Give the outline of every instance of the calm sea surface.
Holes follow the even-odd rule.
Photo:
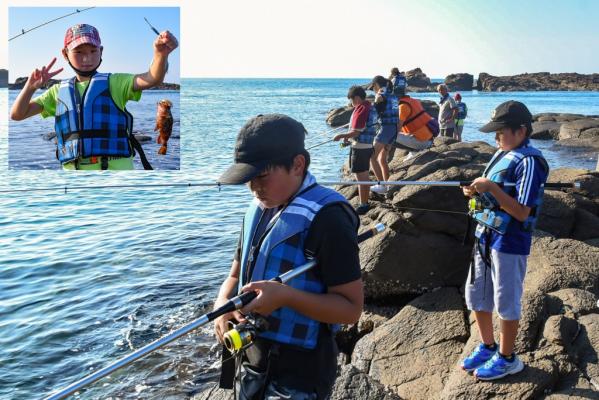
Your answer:
[[[0,190],[56,187],[56,191],[1,193],[0,214],[0,399],[37,399],[78,379],[206,312],[229,268],[243,212],[250,197],[246,188],[200,189],[164,188],[156,189],[107,189],[64,192],[64,185],[137,184],[214,181],[229,164],[237,131],[247,119],[259,113],[286,113],[303,122],[310,133],[307,145],[318,144],[330,136],[318,134],[329,130],[324,121],[327,110],[345,104],[348,86],[365,83],[368,79],[299,79],[295,80],[243,79],[229,80],[183,79],[180,106],[181,135],[180,171],[73,173],[69,174],[50,168],[39,171],[8,169],[8,141],[6,117],[0,121]],[[216,377],[216,360],[210,326],[201,330],[95,384],[78,396],[83,399],[130,398],[186,398],[191,392]],[[462,97],[470,109],[463,137],[467,140],[495,140],[476,131],[488,118],[494,106],[506,100],[515,98],[526,103],[533,112],[566,112],[599,115],[599,93],[575,92],[507,93],[464,92]],[[332,142],[312,150],[312,171],[321,179],[336,179],[348,153]],[[549,142],[537,142],[554,168],[561,166],[595,168],[596,155],[561,150]],[[39,137],[51,128],[51,124],[42,129],[37,125],[26,141],[33,148],[52,148]],[[139,120],[152,120],[156,99],[151,94]],[[15,95],[3,89],[0,93],[0,109],[7,116],[8,99]],[[12,159],[22,168],[39,168],[26,156]],[[414,97],[437,100],[436,94],[422,94]]]

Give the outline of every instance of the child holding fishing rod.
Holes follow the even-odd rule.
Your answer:
[[[61,72],[64,68],[54,69],[56,57],[46,65],[33,71],[11,108],[11,120],[20,121],[38,114],[46,118],[54,115],[57,147],[56,155],[65,170],[106,170],[132,170],[134,149],[139,153],[145,169],[152,169],[132,132],[133,117],[126,109],[126,103],[131,100],[139,101],[143,90],[149,89],[162,83],[168,67],[168,55],[178,47],[177,39],[168,31],[160,32],[153,43],[153,59],[148,71],[140,74],[106,73],[97,72],[102,60],[103,49],[98,30],[89,24],[76,24],[66,31],[62,53],[64,59],[74,71],[75,76],[51,87],[41,95],[32,99],[33,95],[52,78]]]
[[[238,245],[229,275],[222,285],[215,304],[216,309],[240,292],[255,291],[259,296],[239,312],[231,312],[215,320],[215,332],[220,342],[228,330],[227,321],[245,322],[256,313],[266,318],[266,328],[259,332],[252,345],[245,349],[237,360],[236,398],[241,399],[325,399],[329,395],[336,377],[337,351],[334,335],[340,323],[355,323],[359,318],[363,305],[363,291],[357,245],[358,216],[343,196],[333,190],[319,185],[308,169],[311,157],[304,147],[305,129],[301,123],[283,114],[258,115],[247,122],[238,134],[233,164],[220,178],[221,184],[247,184],[254,197],[245,215]],[[317,261],[317,267],[284,284],[267,280],[306,263],[311,257]],[[227,383],[220,382],[223,387],[231,386],[232,375]]]
[[[532,234],[543,198],[543,188],[548,176],[548,165],[541,152],[530,145],[529,137],[532,132],[532,116],[525,104],[515,101],[509,101],[499,105],[493,112],[491,121],[479,129],[483,132],[495,132],[498,149],[481,177],[462,189],[465,195],[473,198],[470,202],[471,214],[477,222],[474,256],[465,290],[466,303],[469,310],[474,312],[476,323],[482,342],[461,363],[461,367],[481,380],[494,380],[522,371],[524,364],[513,351],[521,314],[521,300],[528,256],[530,252]],[[495,342],[492,313],[495,309],[500,319],[499,345]]]

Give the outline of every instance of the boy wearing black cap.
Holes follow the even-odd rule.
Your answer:
[[[460,365],[464,370],[474,372],[475,377],[481,380],[492,380],[520,372],[525,364],[513,353],[521,311],[521,300],[527,260],[531,245],[531,238],[542,200],[544,184],[547,178],[549,168],[541,152],[530,145],[529,139],[532,129],[532,116],[525,105],[516,101],[509,101],[499,105],[493,112],[491,121],[479,130],[483,132],[496,132],[496,141],[499,148],[486,168],[482,177],[475,179],[471,185],[463,188],[464,195],[471,197],[471,214],[478,224],[476,232],[475,254],[466,286],[465,294],[467,307],[474,312],[477,326],[482,342]],[[500,337],[499,346],[495,342],[493,330],[492,313],[494,308],[500,317]]]
[[[258,116],[248,121],[238,134],[233,165],[221,176],[220,183],[237,184],[247,183],[255,198],[246,212],[237,250],[229,276],[222,285],[215,305],[215,309],[237,293],[256,290],[258,297],[239,312],[233,312],[215,320],[215,332],[221,343],[229,320],[243,321],[247,313],[256,313],[267,318],[268,328],[260,332],[252,345],[245,350],[240,361],[240,372],[236,386],[239,399],[284,398],[323,399],[328,396],[335,380],[337,351],[334,336],[338,323],[356,323],[362,311],[363,294],[356,233],[359,221],[357,216],[345,198],[333,190],[319,185],[308,170],[309,155],[304,146],[305,129],[302,124],[284,115],[273,114]],[[306,263],[309,258],[315,258],[318,263],[316,267],[284,284],[267,280]]]

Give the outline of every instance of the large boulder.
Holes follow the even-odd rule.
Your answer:
[[[591,118],[585,118],[563,123],[560,128],[559,135],[559,140],[568,139],[593,139],[599,141],[599,119]]]
[[[548,121],[545,120],[541,121],[533,122],[532,127],[533,131],[531,135],[531,139],[550,140],[558,140],[561,124],[561,123],[554,121]]]
[[[326,122],[330,127],[336,127],[344,125],[349,123],[351,115],[353,111],[353,107],[349,106],[346,106],[338,108],[332,109],[327,113]]]
[[[599,294],[599,250],[578,241],[563,239],[558,240],[546,235],[535,236],[528,264],[528,271],[524,284],[523,308],[518,337],[516,341],[516,351],[527,366],[520,374],[507,377],[498,382],[477,382],[469,375],[456,369],[449,377],[441,395],[442,399],[492,398],[496,396],[507,399],[540,398],[555,391],[553,399],[559,399],[558,394],[588,394],[599,389],[597,362],[596,354],[599,349],[599,336],[598,331],[599,311],[595,305]],[[473,326],[467,343],[460,357],[465,357],[480,341],[476,330]],[[495,323],[497,329],[498,322],[496,318]]]
[[[411,91],[413,87],[414,88],[427,88],[431,86],[431,81],[429,77],[419,68],[414,69],[409,71],[404,72],[407,81],[408,87]]]
[[[455,74],[448,75],[445,79],[445,83],[448,87],[450,91],[471,91],[473,88],[473,75],[466,73],[459,73]]]
[[[472,248],[463,245],[463,240],[469,224],[466,205],[467,201],[459,187],[425,186],[409,185],[391,187],[385,197],[380,196],[372,203],[376,206],[369,211],[363,219],[364,223],[376,220],[384,223],[390,228],[362,245],[360,254],[365,284],[365,294],[368,300],[383,299],[408,293],[422,293],[437,287],[461,285],[465,277]],[[390,164],[391,180],[424,181],[468,181],[480,176],[495,149],[483,142],[464,143],[448,138],[436,138],[433,148],[421,152],[413,159],[405,161],[398,153]],[[341,189],[343,193],[355,203],[355,189]]]
[[[358,342],[352,356],[352,364],[375,380],[387,387],[404,399],[426,399],[435,398],[443,389],[445,382],[458,361],[458,357],[468,336],[468,328],[464,319],[463,300],[456,288],[445,288],[421,296],[411,302],[394,317]]]

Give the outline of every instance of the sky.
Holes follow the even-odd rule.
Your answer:
[[[168,30],[176,36],[180,38],[180,16],[178,7],[98,7],[63,18],[14,38],[8,42],[8,57],[9,81],[13,82],[18,77],[28,76],[33,70],[49,63],[53,57],[58,57],[54,69],[64,67],[64,71],[54,78],[68,78],[74,74],[61,55],[65,33],[68,27],[78,23],[86,23],[95,26],[99,31],[103,49],[102,63],[98,71],[109,72],[143,73],[148,70],[153,57],[153,42],[157,36],[144,20],[144,16],[160,31]],[[22,32],[51,20],[74,12],[78,9],[87,8],[80,5],[76,7],[9,7],[8,12],[8,36],[12,38]],[[180,53],[177,49],[169,55],[169,70],[164,81],[180,83]]]
[[[239,0],[121,1],[108,0],[78,1],[62,0],[59,5],[83,8],[89,4],[97,6],[126,6],[181,7],[181,28],[180,37],[181,77],[247,77],[294,78],[319,77],[362,78],[380,74],[386,75],[393,66],[405,71],[419,66],[429,77],[442,78],[451,73],[467,72],[477,76],[481,71],[496,75],[508,75],[529,72],[569,72],[590,73],[599,72],[599,23],[599,1],[593,0],[320,0]],[[124,22],[114,19],[109,31],[127,31],[131,55],[119,62],[148,64],[151,55],[152,34],[143,21],[144,15],[160,29],[170,28],[176,23],[166,16],[147,16],[143,11]],[[36,43],[27,44],[22,40],[18,50],[11,48],[11,54],[35,49],[39,64],[44,62],[48,55],[39,53],[50,46],[49,35],[53,29],[63,30],[74,19],[64,19],[38,30]],[[4,21],[8,18],[6,6],[42,6],[42,1],[4,0],[0,12],[0,35],[8,36]],[[31,27],[51,18],[47,13],[20,23]],[[0,68],[6,68],[8,61],[6,51],[0,52]],[[87,11],[86,18],[101,14],[96,10]],[[10,30],[19,29],[9,22]]]

